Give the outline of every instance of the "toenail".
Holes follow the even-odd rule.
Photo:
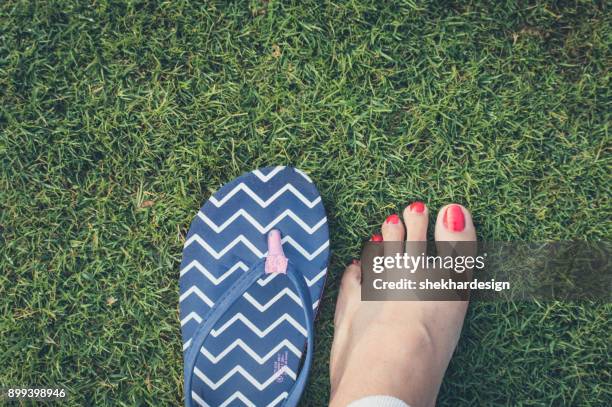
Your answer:
[[[423,202],[417,201],[416,201],[409,206],[410,211],[414,213],[423,213],[425,209],[425,206]]]
[[[373,234],[371,237],[371,241],[376,242],[382,242],[383,240],[383,239],[382,235],[378,234]]]
[[[353,259],[352,262],[353,265],[358,265],[360,264],[360,260],[357,259]]]
[[[399,223],[399,217],[397,214],[393,214],[386,218],[386,223],[397,224]]]
[[[465,226],[465,221],[463,211],[459,205],[451,204],[446,210],[443,217],[443,223],[445,227],[451,231],[456,232],[460,232],[464,230]]]

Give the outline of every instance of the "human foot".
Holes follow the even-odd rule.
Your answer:
[[[331,394],[330,407],[344,407],[354,400],[373,395],[388,395],[401,399],[413,407],[434,405],[442,379],[458,340],[467,307],[467,301],[391,301],[369,302],[361,301],[361,264],[357,260],[346,268],[342,280],[334,318],[335,330],[330,363]],[[390,215],[381,227],[382,236],[373,235],[371,241],[397,241],[426,242],[429,209],[419,201],[407,207],[403,213],[403,223],[397,215]],[[476,235],[470,212],[460,205],[452,204],[444,207],[439,211],[435,227],[435,241],[475,241]],[[415,250],[415,244],[406,245],[406,250]]]

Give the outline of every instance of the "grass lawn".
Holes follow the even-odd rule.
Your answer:
[[[0,3],[0,386],[22,385],[66,386],[71,396],[69,405],[181,405],[182,396],[182,362],[178,307],[178,270],[185,233],[200,204],[219,186],[246,171],[265,165],[292,164],[308,172],[321,190],[330,221],[332,257],[330,277],[317,326],[316,361],[302,405],[324,406],[328,397],[328,356],[333,334],[334,303],[343,266],[359,253],[362,240],[374,232],[385,216],[417,198],[426,201],[433,212],[445,203],[456,201],[472,209],[481,240],[603,240],[611,238],[610,80],[611,16],[605,5],[579,1],[560,4],[503,2],[426,4],[414,1],[281,2],[257,1],[230,4],[188,1],[47,1],[5,0]],[[612,401],[611,353],[612,329],[610,303],[473,303],[463,335],[438,399],[440,405],[610,405]]]

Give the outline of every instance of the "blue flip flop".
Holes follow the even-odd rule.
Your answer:
[[[224,186],[205,203],[191,224],[184,247],[180,273],[180,314],[184,352],[185,406],[296,406],[305,386],[312,361],[314,332],[313,321],[324,287],[329,256],[329,232],[324,208],[318,191],[308,176],[295,168],[278,166],[259,169],[243,175]]]

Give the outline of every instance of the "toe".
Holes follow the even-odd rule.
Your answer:
[[[386,218],[381,227],[382,234],[383,240],[387,242],[400,241],[404,240],[404,226],[401,220],[397,214],[392,214]]]
[[[355,285],[359,286],[361,283],[361,261],[354,259],[352,263],[347,266],[343,274],[341,284],[342,288],[345,286],[350,286]]]
[[[404,209],[403,215],[406,228],[406,235],[405,252],[412,256],[417,256],[422,253],[426,253],[426,246],[428,222],[428,209],[424,203],[418,201],[411,204]]]
[[[476,241],[476,236],[475,227],[474,227],[471,214],[466,208],[458,204],[452,204],[442,207],[438,213],[435,229],[435,237],[436,241]]]
[[[347,266],[343,274],[335,311],[334,323],[337,327],[345,315],[352,306],[352,304],[359,301],[361,297],[361,262],[358,260],[353,260],[352,263]]]
[[[427,206],[422,202],[417,201],[411,204],[404,209],[403,215],[406,228],[406,241],[425,241],[427,237],[428,217],[429,214]]]
[[[404,238],[405,232],[404,225],[397,214],[392,214],[386,218],[385,222],[382,224],[381,228],[383,239],[385,243],[384,248],[384,252],[385,256],[393,256],[404,251]]]

